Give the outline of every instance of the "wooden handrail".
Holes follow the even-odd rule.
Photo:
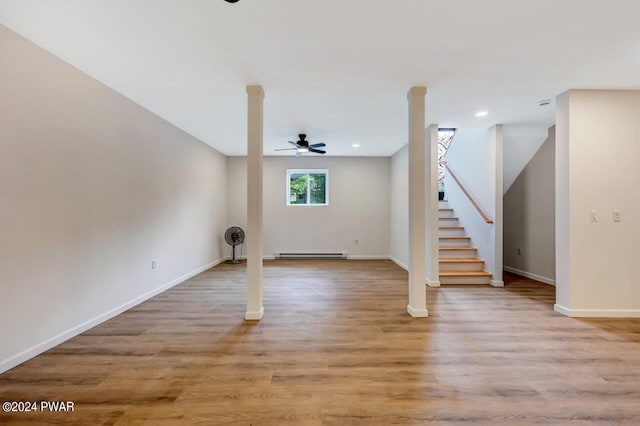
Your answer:
[[[448,163],[444,162],[445,167],[455,181],[477,211],[487,224],[492,224],[495,222],[488,217],[468,191],[461,182],[456,175],[449,166]]]

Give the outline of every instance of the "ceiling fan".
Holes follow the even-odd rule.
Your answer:
[[[325,143],[321,143],[309,144],[309,141],[306,140],[306,134],[299,134],[299,140],[296,142],[289,141],[289,143],[295,146],[294,148],[277,149],[274,151],[296,150],[296,157],[306,152],[310,152],[320,154],[324,154],[327,152],[324,150],[316,149],[327,146]]]

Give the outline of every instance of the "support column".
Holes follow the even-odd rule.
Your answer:
[[[246,86],[248,97],[248,121],[247,144],[248,149],[247,164],[247,306],[244,320],[260,320],[264,315],[262,282],[263,274],[263,132],[263,108],[264,92],[261,86]]]
[[[584,216],[572,216],[570,195],[572,182],[571,173],[572,165],[575,173],[575,166],[571,163],[571,151],[581,146],[578,140],[569,130],[572,124],[571,97],[572,91],[568,91],[556,97],[555,172],[555,244],[556,248],[555,257],[556,272],[555,276],[556,288],[556,302],[554,306],[554,311],[567,316],[575,316],[576,306],[574,301],[578,282],[572,276],[584,269],[585,265],[572,260],[571,254],[573,246],[579,241],[571,231],[571,222],[576,220],[583,220]],[[591,255],[591,259],[604,257],[603,250],[598,250],[597,256]],[[584,215],[588,212],[591,218],[591,212],[581,209],[580,213]],[[570,149],[572,138],[575,146]],[[600,167],[589,170],[605,170]],[[607,278],[606,282],[610,285],[611,281]],[[584,227],[578,231],[585,232]],[[586,274],[593,273],[590,269]],[[610,127],[613,123],[607,123]],[[580,281],[584,281],[583,275]]]
[[[432,124],[427,128],[426,143],[426,166],[427,170],[426,177],[426,192],[427,196],[426,201],[426,283],[431,287],[440,287],[439,274],[439,234],[438,219],[439,213],[438,190],[438,130],[439,126],[436,124]]]
[[[503,274],[503,195],[504,191],[503,186],[503,124],[498,124],[491,128],[491,136],[495,151],[495,193],[494,234],[494,264],[493,277],[490,282],[493,287],[504,287]]]
[[[425,226],[426,188],[425,121],[425,107],[426,87],[412,87],[408,94],[409,108],[409,303],[406,309],[412,317],[428,317],[428,312],[426,306],[426,231]]]

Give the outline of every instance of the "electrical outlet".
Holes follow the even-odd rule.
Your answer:
[[[613,222],[621,222],[621,211],[619,210],[614,210],[613,213]]]
[[[591,222],[598,222],[597,212],[596,210],[592,210],[591,213]]]
[[[151,264],[151,266],[153,270],[157,269],[157,263],[158,263],[157,259],[152,259]]]
[[[355,239],[354,242],[355,245],[358,245],[359,244],[359,240],[357,239]]]

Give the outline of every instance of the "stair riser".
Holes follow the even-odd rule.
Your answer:
[[[445,219],[439,218],[438,222],[439,226],[459,226],[459,222],[458,219]]]
[[[469,246],[470,244],[470,240],[460,238],[462,239],[453,239],[439,240],[440,247],[444,247]]]
[[[446,262],[448,263],[440,263],[439,266],[440,271],[482,271],[484,268],[484,262],[478,262],[470,263],[460,262],[452,263]]]
[[[454,250],[456,251],[440,250],[439,253],[439,258],[445,259],[452,258],[471,258],[477,256],[477,251],[471,249],[469,250]]]
[[[439,231],[439,235],[442,236],[464,236],[465,234],[465,230],[463,229],[440,229]]]
[[[452,210],[440,210],[439,213],[439,217],[453,217],[454,215],[454,211]]]
[[[458,284],[463,285],[474,284],[485,285],[490,284],[490,277],[440,277],[440,283],[444,285]]]
[[[448,202],[449,201],[439,201],[439,208],[450,208],[450,206]]]

